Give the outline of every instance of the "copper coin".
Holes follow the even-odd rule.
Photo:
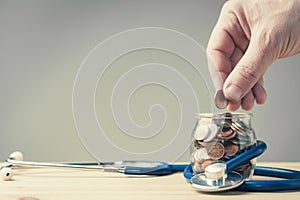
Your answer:
[[[218,90],[215,95],[214,98],[215,103],[216,107],[220,109],[224,109],[226,108],[228,104],[228,100],[226,99],[222,89],[220,90]]]
[[[230,130],[223,132],[222,131],[219,135],[218,133],[218,137],[225,138],[223,137],[227,137],[233,134],[234,131],[231,129]]]
[[[208,149],[208,153],[207,151],[208,156],[212,159],[217,160],[223,157],[224,155],[225,150],[223,145],[221,143],[217,142],[207,147]]]
[[[212,143],[208,142],[204,142],[200,141],[198,143],[204,147],[206,147],[210,145]]]
[[[204,172],[206,167],[212,164],[212,161],[211,160],[207,160],[203,162],[201,166],[202,173],[203,172]]]
[[[226,137],[224,133],[223,135],[222,133],[218,135],[219,138],[225,140],[229,140],[235,137],[237,133],[235,132],[237,131],[231,131],[233,132],[229,135],[228,136],[226,132]]]
[[[240,141],[238,139],[234,138],[230,141],[234,144],[239,145],[240,143]]]
[[[237,153],[239,149],[238,145],[232,144],[228,144],[230,145],[226,145],[224,146],[225,150],[225,155],[228,156],[233,156]]]
[[[238,126],[237,127],[235,123],[232,123],[231,126],[232,129],[236,131],[239,131],[240,130]]]
[[[247,129],[246,131],[242,126],[235,122],[236,123],[232,123],[231,125],[232,129],[236,130],[237,132],[243,135],[248,135]]]
[[[237,139],[239,138],[234,138],[230,141],[233,143],[240,146],[243,145],[247,144],[247,141],[241,140]]]
[[[233,134],[225,138],[222,139],[227,140],[234,138],[236,136],[237,132],[235,131],[232,133]]]

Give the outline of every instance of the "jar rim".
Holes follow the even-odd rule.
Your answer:
[[[222,119],[226,119],[243,118],[248,118],[253,116],[253,114],[252,113],[240,112],[224,112],[222,113],[200,113],[198,114],[198,118],[207,118]],[[232,116],[227,116],[223,115],[226,113],[230,113],[231,115]]]

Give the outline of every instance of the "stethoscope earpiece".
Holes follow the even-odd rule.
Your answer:
[[[12,153],[9,155],[9,158],[10,160],[23,161],[24,157],[22,152],[16,151]]]
[[[11,168],[12,167],[2,167],[0,171],[1,176],[2,180],[7,181],[12,180],[14,174]]]
[[[9,166],[5,166],[1,167],[0,172],[2,180],[7,181],[12,180],[12,179],[14,175],[14,173],[12,169],[11,165],[7,165]],[[17,151],[12,153],[11,153],[8,158],[8,160],[23,161],[24,156],[23,155],[21,152]]]

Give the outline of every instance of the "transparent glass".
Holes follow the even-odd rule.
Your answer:
[[[193,132],[193,151],[191,161],[194,174],[198,174],[204,172],[205,168],[211,164],[217,162],[225,162],[244,152],[253,147],[256,143],[256,139],[255,132],[251,124],[252,114],[246,113],[228,113],[208,113],[200,114]],[[255,158],[247,163],[234,170],[242,175],[246,179],[250,179],[253,174],[256,162]]]

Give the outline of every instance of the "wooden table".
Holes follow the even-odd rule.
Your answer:
[[[132,177],[128,178],[121,174],[109,173],[85,170],[60,169],[56,168],[33,168],[29,169],[24,169],[15,171],[15,176],[13,181],[0,181],[0,199],[36,200],[58,199],[119,199],[117,200],[135,199],[142,200],[146,199],[157,200],[161,199],[165,200],[188,199],[200,200],[235,199],[242,199],[257,200],[261,199],[268,200],[284,199],[289,200],[294,199],[300,200],[300,192],[257,193],[237,192],[227,192],[211,194],[206,194],[198,192],[192,188],[189,184],[187,184],[181,173],[160,177]],[[259,163],[258,165],[288,168],[300,170],[300,163]]]

